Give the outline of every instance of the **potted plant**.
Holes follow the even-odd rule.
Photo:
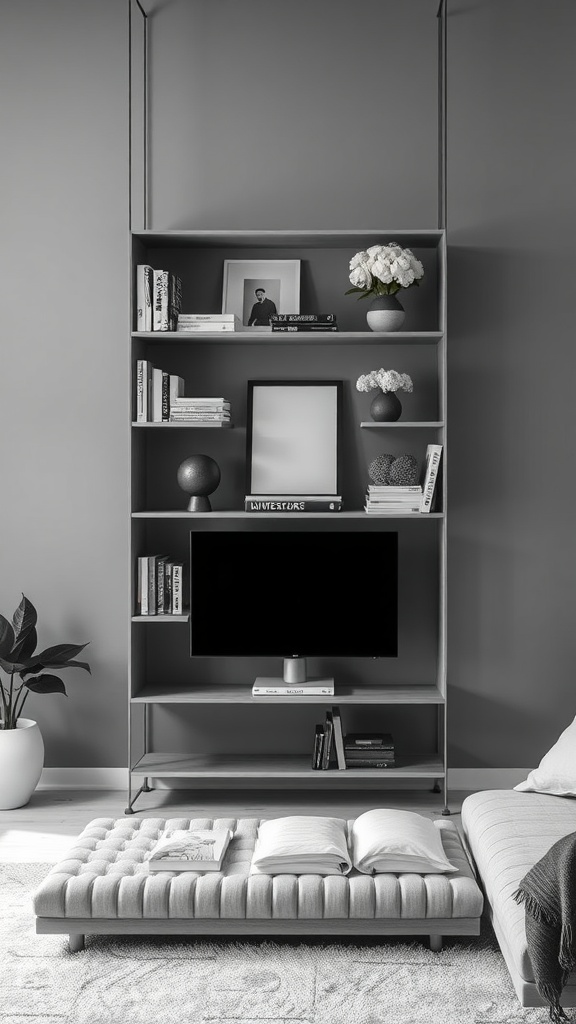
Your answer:
[[[404,248],[393,242],[388,244],[377,244],[357,253],[349,262],[349,278],[353,286],[345,294],[359,293],[358,298],[371,298],[372,302],[367,312],[367,321],[371,331],[394,331],[400,329],[405,317],[405,312],[396,295],[402,288],[406,289],[419,283],[424,274],[424,267],[409,248]]]
[[[77,661],[76,656],[88,645],[60,644],[36,653],[37,641],[37,613],[33,603],[23,596],[10,622],[0,614],[0,667],[8,676],[7,682],[0,678],[0,809],[9,809],[25,805],[34,791],[41,775],[44,761],[44,744],[38,725],[34,720],[21,717],[29,693],[67,693],[63,681],[56,673],[66,668],[78,668],[91,672],[87,662]]]
[[[390,422],[398,420],[402,411],[402,406],[396,392],[402,390],[409,392],[413,392],[413,383],[411,377],[405,373],[400,373],[395,370],[385,370],[381,368],[360,376],[356,384],[357,391],[368,392],[377,388],[380,393],[374,397],[370,407],[370,412],[373,420],[380,422]]]

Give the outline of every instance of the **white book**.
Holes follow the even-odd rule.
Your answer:
[[[142,359],[138,359],[136,367],[136,422],[148,422],[148,397],[149,385],[148,380],[149,364],[147,360]]]
[[[172,604],[171,613],[175,615],[183,615],[183,565],[179,563],[172,564]]]
[[[153,422],[162,422],[162,397],[163,373],[161,369],[154,367],[152,370],[152,391],[151,414],[148,419]]]
[[[223,405],[229,407],[230,403],[221,397],[200,397],[192,396],[193,397],[183,396],[176,399],[176,405],[189,403],[192,402],[196,404],[214,404]]]
[[[158,270],[154,270],[153,298],[152,327],[152,331],[167,331],[169,320],[169,275],[168,271]]]
[[[443,446],[439,444],[428,444],[426,451],[425,469],[424,474],[423,491],[420,506],[420,511],[424,513],[430,512],[434,496]]]
[[[377,485],[369,484],[367,489],[371,494],[378,495],[396,495],[422,493],[422,485],[419,484],[415,485],[394,486],[396,485]]]
[[[171,829],[165,830],[159,837],[155,845],[144,859],[149,871],[220,871],[225,854],[233,835],[232,829],[222,829]]]
[[[233,313],[208,314],[192,313],[188,314],[180,313],[178,319],[178,323],[225,323],[229,322],[236,323],[241,323],[240,317]]]
[[[181,323],[179,320],[177,330],[180,332],[197,333],[211,332],[216,333],[233,332],[239,328],[234,322],[226,322],[216,323],[200,321],[199,322]]]
[[[152,303],[153,281],[154,270],[150,265],[144,264],[138,264],[136,270],[136,331],[148,332],[152,331]]]
[[[179,398],[183,397],[184,391],[184,379],[180,376],[173,374],[169,374],[169,408],[171,410]]]
[[[420,513],[420,506],[399,507],[391,506],[387,506],[386,508],[380,507],[376,508],[365,505],[364,509],[367,514],[386,515],[409,514]]]
[[[138,559],[138,595],[137,602],[140,615],[146,615],[149,613],[148,594],[148,556],[140,556]]]
[[[249,494],[245,495],[245,501],[317,501],[321,502],[332,501],[342,501],[341,495],[314,493],[316,494],[299,494],[292,493],[288,494]]]
[[[277,684],[273,683],[268,684],[255,682],[252,688],[252,696],[307,696],[319,695],[334,696],[334,686],[333,682],[316,682],[312,681],[298,685],[284,684],[281,679]]]

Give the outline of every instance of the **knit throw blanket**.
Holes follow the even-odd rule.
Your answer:
[[[538,991],[548,1003],[550,1019],[556,1023],[569,1020],[560,1005],[561,993],[576,962],[575,938],[576,934],[576,831],[562,838],[527,872],[513,896],[517,904],[524,904],[527,945]]]

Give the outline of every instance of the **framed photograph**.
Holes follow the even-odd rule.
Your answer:
[[[244,327],[250,330],[271,330],[270,316],[277,313],[300,312],[300,260],[224,260],[222,313],[235,313],[241,320]]]
[[[271,495],[340,494],[340,435],[343,385],[341,381],[298,381],[286,380],[266,381],[248,380],[247,469],[246,493]]]

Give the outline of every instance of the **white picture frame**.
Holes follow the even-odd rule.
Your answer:
[[[273,312],[282,313],[300,313],[300,260],[224,260],[223,283],[222,313],[232,313],[239,317],[245,330],[271,331],[269,317]]]
[[[307,494],[340,495],[341,491],[341,434],[343,381],[267,380],[249,380],[247,403],[247,494],[288,494],[296,496]]]

